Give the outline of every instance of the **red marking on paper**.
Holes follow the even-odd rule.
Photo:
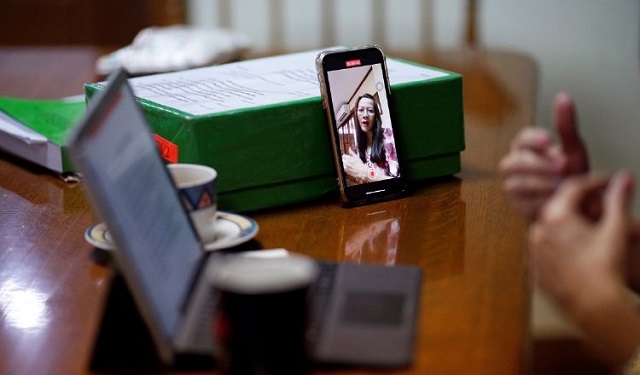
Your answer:
[[[177,163],[178,161],[179,147],[175,144],[157,134],[153,134],[155,139],[162,158],[169,162],[173,163]]]

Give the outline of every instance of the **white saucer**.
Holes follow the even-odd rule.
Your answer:
[[[235,246],[241,244],[250,240],[257,235],[259,228],[257,222],[250,218],[242,215],[223,211],[216,212],[216,238],[214,241],[204,244],[204,249],[208,251],[218,250]],[[105,250],[115,250],[116,248],[107,229],[106,224],[101,222],[90,226],[85,232],[85,240],[95,247]]]
[[[204,249],[211,251],[236,246],[252,239],[258,234],[259,227],[256,221],[246,216],[223,211],[217,211],[216,216],[217,220],[215,229],[216,231],[216,238],[214,241],[204,244]]]

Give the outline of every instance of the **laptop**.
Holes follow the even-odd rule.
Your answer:
[[[160,155],[150,127],[133,93],[124,70],[118,70],[109,77],[106,87],[91,99],[86,113],[68,139],[68,150],[74,164],[81,173],[92,206],[106,224],[117,248],[113,253],[116,268],[123,279],[150,334],[159,357],[164,364],[171,366],[180,354],[212,356],[214,343],[209,327],[214,301],[212,288],[206,275],[216,258],[204,249],[190,220],[179,199],[177,190]],[[412,266],[396,266],[362,265],[343,263],[318,262],[321,271],[311,298],[312,324],[315,328],[311,352],[312,361],[321,364],[342,364],[384,366],[406,366],[412,362],[421,277],[419,268]]]

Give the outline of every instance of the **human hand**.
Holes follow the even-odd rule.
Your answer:
[[[630,239],[637,235],[630,217],[630,204],[633,187],[632,177],[627,173],[618,173],[609,182],[606,178],[584,175],[568,178],[542,208],[537,220],[531,225],[529,233],[529,245],[534,270],[539,286],[555,300],[582,329],[588,340],[603,358],[614,363],[628,359],[640,343],[640,316],[635,302],[628,293],[628,263],[634,258],[629,247]],[[601,215],[595,219],[584,214],[582,207],[594,194],[601,194],[602,210]]]
[[[541,207],[555,189],[561,179],[567,176],[587,172],[589,168],[587,151],[579,135],[574,105],[570,96],[561,92],[556,97],[554,101],[555,124],[560,140],[560,144],[554,144],[551,135],[544,129],[528,127],[523,130],[513,139],[509,153],[502,158],[499,164],[499,170],[503,177],[503,188],[508,195],[515,210],[529,220],[535,219]]]
[[[348,149],[348,154],[342,154],[342,161],[345,172],[351,179],[358,183],[363,183],[367,179],[368,173],[368,169],[356,153],[352,149]]]
[[[630,175],[626,173],[619,173],[609,181],[605,178],[588,175],[583,175],[567,179],[541,210],[538,220],[531,225],[529,233],[529,245],[533,259],[532,263],[541,287],[560,300],[570,304],[577,293],[592,282],[594,288],[615,287],[626,284],[626,280],[623,263],[627,248],[627,242],[631,234],[631,222],[629,211],[632,182]],[[595,220],[583,214],[582,205],[595,194],[602,195],[603,211],[599,219]]]

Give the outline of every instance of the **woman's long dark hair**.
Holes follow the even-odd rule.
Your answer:
[[[384,145],[384,136],[382,126],[382,121],[377,102],[373,96],[369,94],[364,94],[357,99],[356,104],[356,112],[360,101],[364,98],[368,98],[374,103],[375,121],[372,131],[373,131],[371,151],[370,159],[373,163],[380,164],[386,163],[386,155]],[[358,147],[358,154],[363,163],[366,163],[366,156],[367,140],[366,133],[361,130],[358,115],[355,116],[356,128],[356,132]]]

